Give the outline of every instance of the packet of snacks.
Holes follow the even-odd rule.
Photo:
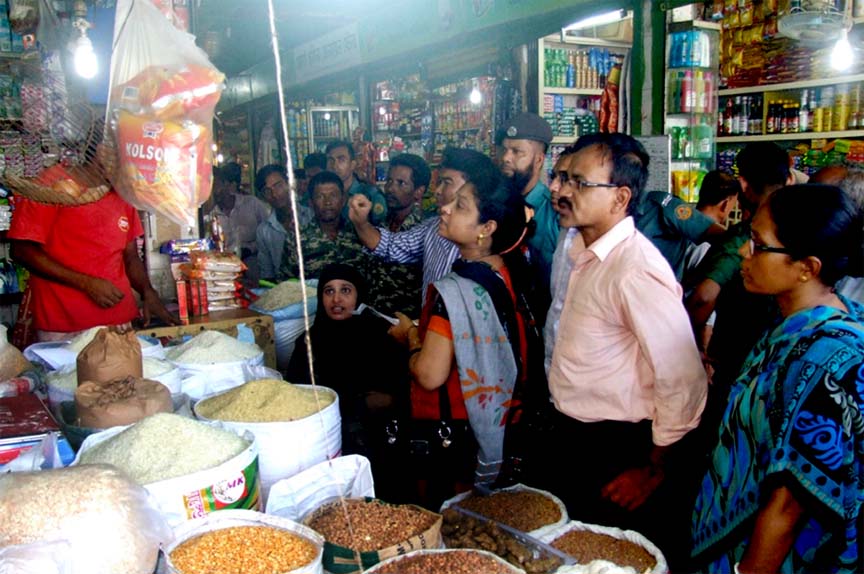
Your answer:
[[[118,191],[129,203],[141,209],[162,214],[179,224],[193,226],[197,220],[197,208],[210,197],[212,181],[212,125],[215,108],[224,87],[225,76],[211,64],[202,50],[196,46],[193,37],[175,28],[152,3],[124,0],[117,3],[118,14],[128,12],[127,20],[134,24],[116,31],[108,114],[111,126],[109,137],[114,159],[109,175]]]

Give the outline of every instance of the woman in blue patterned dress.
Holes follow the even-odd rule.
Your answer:
[[[742,273],[747,291],[774,295],[782,312],[782,322],[764,335],[750,353],[733,388],[707,474],[703,480],[693,514],[694,556],[703,570],[711,573],[826,572],[862,572],[859,551],[861,503],[864,498],[864,335],[864,307],[835,294],[833,286],[841,277],[861,270],[861,219],[853,203],[840,189],[831,186],[799,185],[780,189],[766,200],[753,219],[751,240],[745,247]]]

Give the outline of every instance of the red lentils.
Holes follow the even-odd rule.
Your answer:
[[[170,560],[178,574],[282,574],[307,565],[315,559],[318,553],[318,548],[306,539],[282,529],[266,526],[241,526],[215,530],[188,540],[177,546],[170,554]]]
[[[375,574],[513,574],[516,570],[488,555],[470,551],[460,550],[453,550],[444,552],[435,552],[413,556],[402,559],[396,559],[392,562],[375,569]]]
[[[323,506],[307,520],[308,526],[318,532],[330,543],[363,552],[383,549],[397,544],[424,532],[433,526],[440,516],[413,506],[401,506],[386,504],[379,501],[346,500],[343,507],[341,502],[336,502]]]
[[[495,492],[488,496],[471,496],[457,503],[461,507],[521,531],[529,532],[557,522],[561,519],[561,510],[554,500],[538,492],[517,490]]]

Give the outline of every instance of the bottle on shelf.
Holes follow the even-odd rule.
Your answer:
[[[802,90],[802,92],[798,116],[798,132],[806,132],[810,131],[809,114],[810,114],[809,107],[809,99],[808,90]]]
[[[750,111],[748,119],[748,126],[747,133],[753,135],[762,135],[762,101],[760,96],[754,96],[750,107]]]
[[[723,133],[730,136],[733,135],[733,119],[735,115],[734,100],[732,97],[728,97],[726,101],[725,109],[723,113],[723,127],[724,125]]]
[[[681,111],[685,113],[689,113],[694,111],[694,105],[695,95],[693,83],[693,75],[691,70],[687,70],[683,72],[683,77],[681,80],[681,99],[682,103],[681,107]]]

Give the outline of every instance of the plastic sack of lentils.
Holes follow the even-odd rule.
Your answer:
[[[366,571],[367,574],[524,574],[524,570],[514,567],[495,555],[485,551],[477,550],[417,550],[401,556],[391,558]]]
[[[323,537],[309,528],[287,519],[247,510],[227,510],[211,514],[204,518],[186,522],[175,529],[175,541],[165,549],[166,571],[170,574],[309,574],[322,574]]]
[[[414,548],[444,548],[441,534],[442,516],[413,505],[394,505],[370,498],[334,500],[326,503],[305,517],[303,523],[322,535],[325,539],[323,561],[325,569],[333,574],[348,574],[359,572],[380,562]]]

